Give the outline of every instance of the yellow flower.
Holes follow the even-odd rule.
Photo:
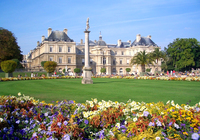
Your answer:
[[[188,135],[188,133],[187,132],[183,132],[184,135]]]

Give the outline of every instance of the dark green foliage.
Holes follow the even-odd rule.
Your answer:
[[[41,64],[42,67],[44,67],[45,62],[48,62],[46,61],[42,61]]]
[[[54,72],[57,65],[57,63],[53,61],[46,61],[48,62],[44,63],[44,69],[49,73],[53,73]]]
[[[100,72],[102,73],[106,73],[106,68],[101,68]]]
[[[150,72],[151,70],[152,69],[148,68],[147,67],[146,72]]]
[[[168,59],[166,63],[167,67],[168,70],[173,69],[179,70],[181,71],[190,70],[193,68],[199,68],[200,66],[200,45],[198,41],[194,38],[184,38],[186,39],[181,38],[181,39],[178,38],[174,40],[174,42],[169,44],[167,49],[166,47],[165,49]]]
[[[16,67],[17,67],[17,63],[15,61],[11,60],[5,60],[7,61],[2,61],[1,64],[1,69],[6,73],[13,73],[11,72],[15,71]]]
[[[23,67],[19,60],[17,59],[11,59],[17,63],[17,65],[16,69],[20,69],[23,68]]]
[[[65,67],[63,70],[63,73],[67,72],[66,71]]]
[[[132,70],[130,68],[126,68],[126,72],[130,72]]]
[[[80,68],[75,68],[74,71],[76,73],[80,73],[81,72]]]
[[[19,59],[17,60],[22,61],[23,57],[23,55],[21,53],[20,47],[18,45],[15,37],[13,33],[5,29],[1,28],[0,29],[0,64],[2,61],[14,59]]]

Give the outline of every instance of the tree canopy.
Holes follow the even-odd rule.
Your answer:
[[[181,71],[190,70],[193,68],[199,68],[200,66],[200,45],[198,41],[194,38],[178,38],[173,41],[173,42],[168,45],[168,48],[165,48],[165,51],[167,55],[168,59],[166,65],[167,63],[167,70],[174,69]]]
[[[57,65],[57,63],[53,61],[46,61],[48,62],[44,63],[44,69],[49,73],[53,73],[54,72]]]
[[[153,60],[150,54],[146,53],[145,49],[144,51],[141,51],[136,54],[131,60],[131,63],[129,64],[133,65],[137,64],[135,65],[141,65],[142,71],[143,72],[145,72],[145,65],[153,64],[152,63]]]
[[[157,71],[158,69],[158,64],[159,60],[160,60],[162,59],[160,58],[165,59],[165,53],[164,52],[159,50],[159,48],[155,48],[155,49],[150,55],[152,56],[150,56],[152,60],[153,58],[154,62],[157,66]]]
[[[22,61],[23,57],[23,55],[21,53],[20,47],[18,46],[17,41],[14,35],[11,31],[9,31],[6,29],[0,27],[0,64],[2,61],[14,59],[19,59],[17,60]]]

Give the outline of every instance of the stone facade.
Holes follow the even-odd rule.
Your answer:
[[[147,52],[153,52],[156,47],[159,47],[151,40],[151,36],[142,37],[138,34],[133,43],[129,39],[127,42],[123,42],[120,40],[117,41],[117,44],[107,44],[103,40],[101,34],[98,41],[89,41],[89,53],[90,57],[89,59],[93,74],[100,74],[100,68],[106,68],[106,74],[116,74],[121,75],[127,74],[126,68],[131,68],[131,73],[137,73],[141,72],[141,67],[136,65],[132,66],[130,64],[131,59],[136,53],[144,50]],[[62,71],[65,67],[70,74],[76,67],[81,69],[84,67],[85,59],[84,53],[85,45],[82,39],[78,44],[68,37],[67,32],[67,28],[62,31],[52,31],[51,27],[48,30],[48,37],[46,38],[42,35],[42,42],[37,41],[37,47],[33,50],[27,55],[27,65],[28,69],[34,70],[38,70],[42,69],[41,64],[42,61],[53,61],[57,62],[57,66],[56,71]],[[146,68],[150,68],[153,74],[156,70],[156,66],[146,66]],[[158,71],[162,70],[161,69],[161,62],[159,62],[159,66]]]

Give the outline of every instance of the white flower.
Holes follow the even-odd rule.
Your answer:
[[[95,97],[94,101],[95,105],[97,103],[97,99]]]
[[[0,122],[4,121],[2,120],[4,119],[0,118]]]
[[[156,140],[160,140],[160,137],[156,137]]]
[[[21,92],[20,93],[19,91],[18,96],[21,96]]]
[[[120,123],[117,123],[115,126],[119,128],[120,128]]]
[[[83,114],[84,118],[88,118],[88,113],[84,111]]]
[[[136,122],[137,121],[137,117],[133,118],[133,121]]]
[[[101,106],[102,104],[102,102],[98,102],[98,105]]]

